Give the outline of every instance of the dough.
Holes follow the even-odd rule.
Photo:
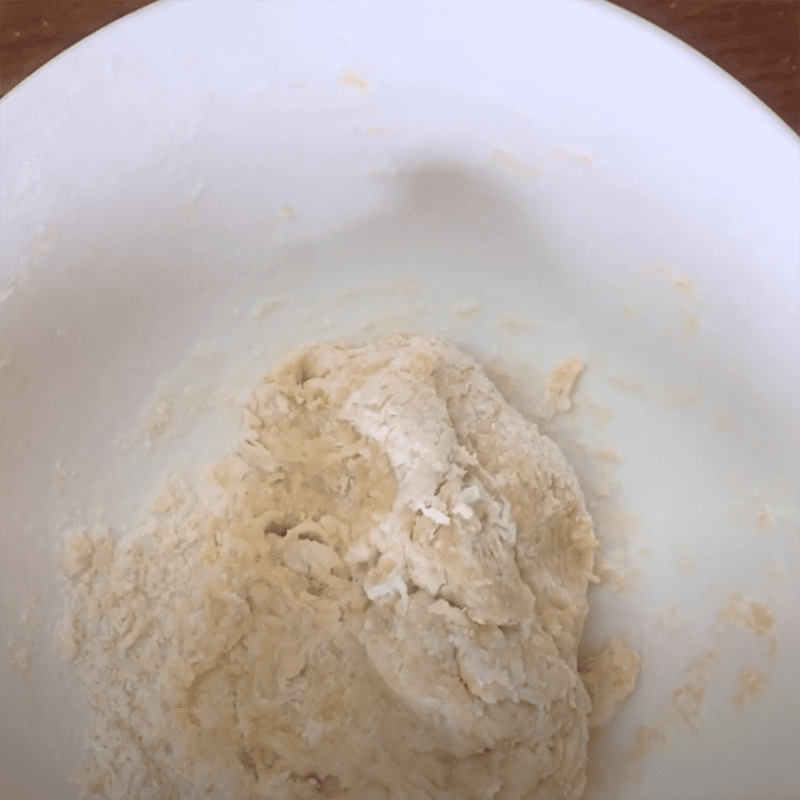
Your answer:
[[[103,532],[76,530],[65,553],[65,572],[73,585],[64,642],[94,708],[87,757],[76,778],[85,789],[112,798],[350,798],[354,800],[550,800],[580,797],[584,786],[591,701],[576,667],[596,541],[575,475],[554,444],[507,404],[476,363],[450,343],[423,335],[394,335],[364,346],[316,344],[287,355],[256,387],[247,410],[241,445],[214,467],[211,485],[196,489],[175,477],[169,481],[143,528],[122,545]]]
[[[552,417],[557,412],[563,412],[571,410],[572,406],[571,396],[574,386],[586,366],[580,357],[575,356],[558,363],[552,369],[548,377],[546,388],[546,412],[548,417]]]
[[[589,728],[605,726],[616,714],[622,701],[633,691],[640,668],[640,657],[638,651],[634,650],[621,641],[617,636],[612,636],[602,642],[589,652],[583,663],[579,663],[579,670],[592,702],[592,708],[589,718]]]

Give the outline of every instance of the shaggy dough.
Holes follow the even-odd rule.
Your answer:
[[[640,666],[640,654],[628,646],[616,636],[611,636],[593,649],[579,665],[579,670],[592,702],[592,708],[589,718],[589,728],[605,726],[614,717],[621,703],[634,689]]]
[[[351,798],[355,800],[548,800],[579,797],[584,789],[590,698],[576,667],[596,541],[575,476],[555,444],[506,403],[477,364],[450,343],[420,335],[395,335],[364,346],[321,344],[305,347],[284,358],[253,390],[240,449],[215,465],[211,489],[196,492],[178,479],[170,480],[143,529],[124,544],[115,545],[109,536],[83,530],[72,535],[64,566],[74,588],[64,641],[96,710],[90,752],[77,777],[85,789],[112,798]]]

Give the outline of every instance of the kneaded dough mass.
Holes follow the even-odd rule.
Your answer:
[[[213,468],[212,488],[194,488],[176,478],[169,482],[143,528],[122,545],[94,531],[74,531],[65,554],[65,570],[74,585],[64,641],[96,710],[88,757],[77,775],[84,788],[112,798],[348,798],[352,800],[550,800],[579,797],[584,789],[590,700],[576,665],[596,542],[575,475],[554,443],[506,403],[475,361],[447,342],[422,335],[394,335],[363,346],[317,344],[296,350],[271,370],[253,391],[241,445]]]

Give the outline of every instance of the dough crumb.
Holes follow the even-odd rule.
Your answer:
[[[627,553],[618,548],[607,554],[597,554],[595,558],[595,574],[600,584],[619,594],[624,594],[632,591],[640,575],[639,571],[631,564]]]
[[[279,361],[252,389],[237,446],[207,469],[205,478],[170,476],[139,529],[119,543],[103,528],[76,527],[67,537],[62,562],[69,598],[61,630],[63,654],[74,666],[92,711],[77,783],[85,792],[112,799],[216,796],[300,800],[329,796],[347,800],[483,800],[502,797],[535,800],[578,800],[584,790],[589,725],[606,722],[635,685],[639,655],[615,639],[603,646],[587,672],[595,709],[577,664],[597,543],[577,479],[556,445],[506,403],[478,364],[444,340],[411,334],[390,336],[367,345],[317,344],[297,349]]]
[[[545,391],[545,405],[551,417],[558,412],[568,412],[572,407],[571,394],[578,379],[586,366],[582,358],[575,356],[558,363],[554,366],[549,374]]]
[[[629,780],[634,784],[642,782],[644,770],[644,764],[656,747],[667,748],[669,744],[669,736],[671,717],[668,709],[662,709],[653,725],[639,724],[634,732],[632,746],[623,759],[624,772]]]
[[[496,148],[491,151],[490,158],[490,164],[498,166],[502,169],[511,177],[518,179],[534,179],[540,177],[541,171],[537,166],[528,163],[516,157],[514,154],[507,150]]]
[[[641,518],[637,515],[622,511],[613,507],[605,507],[597,515],[597,527],[601,534],[604,542],[611,544],[628,546],[641,525]]]
[[[687,335],[691,335],[696,333],[702,328],[702,320],[699,315],[686,309],[684,311],[684,333]]]
[[[679,617],[677,611],[677,607],[672,605],[666,614],[657,616],[656,619],[656,626],[660,629],[675,634],[684,629],[687,623],[685,619]]]
[[[54,469],[51,483],[51,487],[54,497],[63,497],[69,483],[75,478],[79,476],[78,469],[73,469],[66,465],[60,461],[54,462]]]
[[[8,642],[5,653],[8,665],[13,673],[24,685],[28,702],[33,699],[33,690],[35,686],[35,670],[39,648],[41,630],[47,626],[46,614],[40,600],[32,597],[23,601],[15,629]]]
[[[580,410],[585,411],[592,415],[594,424],[598,428],[605,429],[613,416],[613,412],[608,408],[596,402],[590,398],[584,398],[579,405]]]
[[[7,387],[12,393],[16,393],[22,390],[28,384],[28,379],[21,371],[12,359],[13,354],[10,347],[0,341],[0,389]]]
[[[780,651],[776,638],[773,635],[768,641],[767,651],[767,655],[770,660],[774,661],[779,657]]]
[[[673,691],[671,701],[673,707],[680,717],[695,733],[699,733],[702,728],[704,719],[704,705],[709,682],[712,676],[719,657],[719,651],[715,649],[707,649],[685,670],[683,682]]]
[[[770,579],[777,581],[781,580],[786,577],[787,572],[784,564],[780,561],[776,559],[773,559],[770,564],[769,575]]]
[[[267,318],[272,313],[282,306],[283,302],[280,298],[273,298],[261,304],[251,315],[251,319],[260,322]]]
[[[759,528],[766,531],[772,529],[775,524],[775,520],[773,516],[766,507],[762,505],[759,509],[757,515],[756,513],[755,521]]]
[[[500,329],[510,333],[519,333],[530,329],[530,325],[514,317],[508,316],[502,318],[498,324]]]
[[[697,299],[694,283],[690,278],[674,273],[671,278],[673,285],[685,296],[690,299]]]
[[[419,280],[412,278],[407,278],[407,279],[396,281],[390,284],[389,289],[392,291],[410,296],[415,296],[419,291],[422,285]]]
[[[616,448],[607,448],[603,449],[589,451],[589,454],[592,458],[607,464],[617,464],[622,463],[624,459],[620,451]]]
[[[611,476],[607,475],[596,485],[593,491],[593,495],[597,498],[610,498],[618,484],[617,483],[616,479]]]
[[[758,636],[766,638],[774,633],[775,623],[775,614],[765,602],[745,596],[739,593],[731,593],[719,615],[719,621],[728,622],[748,627]]]
[[[695,564],[688,558],[682,556],[678,558],[676,563],[678,568],[683,574],[688,576],[694,574],[696,570]]]
[[[589,727],[599,727],[605,725],[615,716],[621,705],[634,689],[640,670],[640,657],[638,652],[625,644],[618,637],[612,636],[588,652],[579,663],[579,671],[587,688],[592,704],[592,710],[589,716]]]
[[[740,670],[737,676],[737,682],[736,689],[731,699],[734,705],[739,711],[743,711],[748,701],[759,697],[772,687],[772,682],[769,676],[762,671],[750,666],[744,666]]]
[[[10,643],[7,648],[7,657],[9,666],[14,674],[27,686],[31,686],[32,682],[32,656],[29,644],[18,637]]]
[[[338,81],[344,86],[356,89],[362,92],[367,92],[371,87],[364,77],[352,69],[345,69],[341,74]]]
[[[587,152],[574,150],[569,148],[559,147],[554,150],[554,155],[559,158],[587,165],[593,164],[595,160],[593,156]]]
[[[609,379],[615,386],[623,391],[634,393],[638,393],[642,391],[644,387],[644,384],[640,382],[632,381],[627,380],[618,375],[613,375]]]
[[[147,433],[151,440],[167,435],[173,428],[173,415],[172,402],[170,397],[162,397],[147,414],[144,422]]]
[[[462,319],[469,319],[473,318],[479,314],[482,308],[477,304],[464,304],[455,308],[454,315]]]

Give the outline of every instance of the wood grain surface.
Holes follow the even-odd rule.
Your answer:
[[[800,132],[800,0],[748,0],[741,2],[724,2],[718,0],[610,0],[672,33],[708,57],[744,84],[796,131]],[[0,0],[0,95],[5,93],[43,64],[84,37],[116,19],[154,0]]]
[[[748,0],[744,2],[721,2],[714,0],[611,0],[614,4],[625,8],[670,32],[699,51],[746,86],[799,134],[800,128],[800,3],[796,0]]]

